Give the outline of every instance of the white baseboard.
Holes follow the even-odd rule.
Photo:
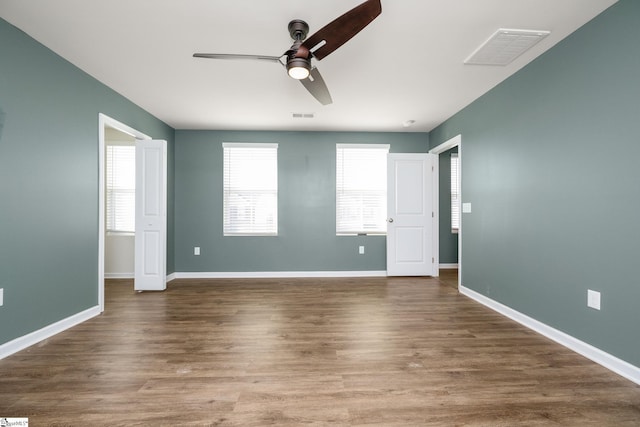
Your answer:
[[[459,286],[459,291],[470,298],[515,321],[566,347],[574,351],[635,383],[640,385],[640,368],[616,357],[578,339],[545,324],[502,304],[472,290],[463,286]]]
[[[442,263],[438,265],[440,269],[458,269],[458,264],[456,263]]]
[[[8,342],[4,344],[0,345],[0,359],[2,359],[40,342],[55,335],[94,317],[100,314],[100,307],[96,306],[66,318],[33,332]]]
[[[167,279],[168,281],[176,279],[217,279],[222,278],[226,279],[231,278],[323,278],[356,277],[387,277],[387,271],[302,271],[286,272],[278,271],[276,272],[177,272],[169,275]]]
[[[135,273],[105,273],[104,279],[132,279],[132,281],[135,277]],[[168,282],[174,279],[175,279],[175,273],[171,273],[173,274],[168,275],[166,281]]]
[[[105,279],[133,279],[134,277],[134,273],[106,273],[106,271],[104,275]]]

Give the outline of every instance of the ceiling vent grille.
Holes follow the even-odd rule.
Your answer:
[[[292,117],[295,118],[302,118],[311,119],[315,117],[314,113],[292,113]]]
[[[550,34],[550,31],[538,30],[502,29],[496,31],[493,35],[464,61],[465,64],[476,65],[495,65],[504,66],[510,63]]]

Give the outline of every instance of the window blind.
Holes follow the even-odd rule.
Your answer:
[[[450,177],[451,197],[451,223],[452,231],[458,231],[460,226],[460,199],[459,201],[460,193],[459,166],[459,158],[457,153],[451,153],[450,161],[451,179]]]
[[[277,235],[278,229],[278,201],[277,144],[263,144],[223,143],[224,158],[223,201],[223,231],[225,236],[270,236]]]
[[[366,234],[386,234],[387,196],[387,155],[389,151],[389,145],[383,144],[337,144],[336,171],[336,234],[341,235]]]
[[[108,145],[106,148],[106,188],[106,226],[108,232],[135,232],[135,146],[115,145]]]

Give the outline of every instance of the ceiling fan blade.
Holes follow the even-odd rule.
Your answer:
[[[194,53],[192,57],[201,58],[215,59],[234,60],[260,60],[274,62],[280,62],[281,56],[252,55],[238,54],[223,54],[201,53]]]
[[[303,85],[309,92],[313,96],[323,105],[327,105],[332,103],[332,99],[327,87],[322,77],[317,68],[313,68],[310,72],[310,76],[307,78],[300,81]]]
[[[380,0],[368,0],[342,15],[319,30],[303,42],[302,47],[301,55],[305,55],[305,51],[309,51],[315,57],[320,60],[327,56],[337,49],[353,37],[377,17],[381,14],[381,4]]]

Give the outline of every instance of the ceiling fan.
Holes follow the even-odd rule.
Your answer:
[[[288,26],[289,33],[294,41],[293,45],[280,56],[233,54],[197,53],[192,56],[199,58],[220,59],[255,60],[275,62],[285,66],[290,77],[299,80],[308,91],[324,106],[332,103],[331,96],[325,83],[317,68],[311,65],[311,58],[320,60],[329,55],[357,34],[378,16],[381,14],[381,0],[367,0],[326,25],[311,36],[307,38],[309,27],[305,21],[297,19],[290,22]]]

